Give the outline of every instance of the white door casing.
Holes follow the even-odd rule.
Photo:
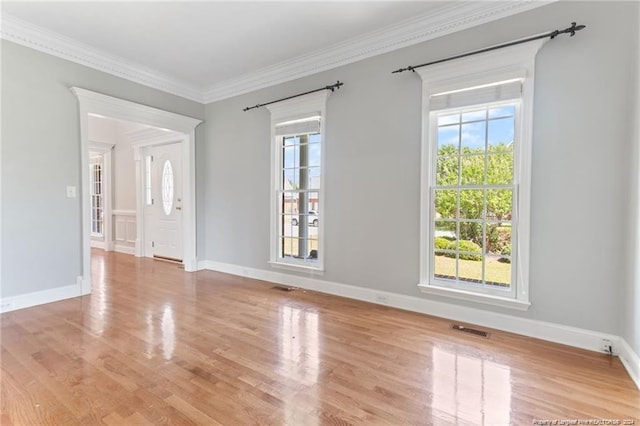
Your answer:
[[[81,143],[81,170],[88,170],[89,163],[88,113],[147,125],[162,129],[168,129],[181,135],[183,174],[183,233],[184,237],[183,252],[183,261],[186,272],[197,270],[196,245],[195,165],[195,128],[203,121],[197,119],[147,106],[76,87],[69,88],[78,99]],[[81,225],[82,245],[82,270],[78,280],[81,294],[91,294],[91,288],[90,214],[89,191],[89,173],[81,173],[81,195],[82,221]],[[144,220],[140,206],[142,193],[138,193],[137,223],[138,235],[140,235]],[[136,161],[136,178],[139,183],[140,175],[139,161]]]

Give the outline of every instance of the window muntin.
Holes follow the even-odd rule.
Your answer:
[[[520,101],[505,102],[470,106],[463,108],[436,111],[431,113],[433,150],[432,203],[430,219],[432,242],[429,254],[431,261],[429,275],[433,285],[511,297],[515,294],[515,266],[510,261],[515,255],[516,240],[514,208],[517,204],[514,168],[516,138]]]
[[[91,209],[91,235],[98,237],[104,237],[104,208],[103,185],[103,168],[101,162],[90,163],[90,187]]]
[[[271,116],[271,207],[269,263],[274,267],[320,274],[324,272],[324,196],[324,161],[326,113],[326,104],[330,91],[319,91],[268,105]]]
[[[321,136],[319,132],[281,136],[277,136],[279,153],[280,151],[279,180],[277,193],[279,209],[277,228],[278,236],[278,259],[283,261],[314,266],[318,264],[319,259],[319,229],[321,225],[321,219],[317,212],[320,206],[321,174]]]
[[[418,286],[422,292],[433,295],[526,311],[531,305],[529,285],[531,202],[531,174],[535,69],[536,55],[547,39],[533,41],[416,69],[422,80],[422,104],[423,118],[422,127],[420,245],[420,280]],[[485,106],[495,107],[489,114],[489,118],[505,118],[506,111],[500,108],[511,103],[516,103],[513,152],[513,174],[511,234],[512,246],[511,261],[512,277],[509,290],[478,284],[435,278],[433,272],[435,227],[434,194],[436,185],[437,149],[436,142],[438,123],[434,115],[449,112],[452,117],[442,115],[441,119],[457,120],[456,113],[471,112]],[[449,230],[439,223],[440,232],[455,234],[457,229]],[[504,180],[490,179],[490,185],[505,185]],[[487,123],[487,131],[499,135],[494,126]],[[448,130],[453,133],[462,129],[452,127]],[[469,180],[465,180],[465,185],[475,185]],[[509,238],[507,231],[502,231],[505,239]],[[461,167],[459,162],[450,167]],[[474,164],[463,164],[469,169]],[[470,222],[469,217],[459,222]],[[486,253],[486,244],[482,248]],[[477,267],[473,272],[477,275]]]

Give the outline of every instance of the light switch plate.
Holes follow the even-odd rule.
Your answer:
[[[76,187],[74,186],[67,186],[66,188],[66,192],[67,198],[76,198]]]

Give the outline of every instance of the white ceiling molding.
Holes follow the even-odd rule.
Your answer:
[[[519,0],[491,2],[480,1],[470,2],[450,2],[438,12],[433,12],[412,18],[367,34],[347,40],[342,43],[253,72],[241,76],[235,79],[225,81],[208,88],[203,95],[206,104],[317,73],[439,37],[543,6],[552,3],[557,0],[543,1]]]
[[[536,8],[557,1],[516,0],[489,2],[480,1],[462,2],[450,2],[435,12],[418,16],[348,40],[338,44],[215,84],[207,88],[201,88],[188,82],[179,80],[72,39],[34,25],[4,13],[1,18],[0,36],[7,40],[135,82],[201,103],[210,103],[296,79],[432,39]]]
[[[202,90],[188,83],[180,81],[164,74],[95,48],[91,46],[32,24],[3,12],[1,19],[0,34],[2,38],[33,49],[58,57],[119,77],[156,89],[202,103],[203,101]]]

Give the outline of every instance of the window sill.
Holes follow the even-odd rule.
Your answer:
[[[523,311],[527,311],[531,304],[529,301],[525,301],[484,294],[480,294],[463,290],[440,287],[422,283],[417,285],[423,293],[430,294],[457,299],[464,300],[506,308]]]
[[[292,271],[305,272],[310,273],[316,275],[324,275],[324,269],[321,267],[317,267],[298,264],[272,261],[267,262],[274,268],[288,270]]]

